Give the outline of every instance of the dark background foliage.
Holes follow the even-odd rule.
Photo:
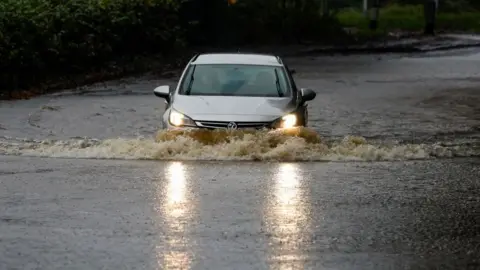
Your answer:
[[[362,0],[346,0],[330,1],[326,10],[324,0],[240,0],[234,5],[229,5],[226,0],[26,0],[1,0],[0,8],[0,93],[20,89],[28,89],[56,76],[71,74],[92,70],[114,60],[156,54],[170,55],[183,49],[198,46],[221,47],[262,44],[283,44],[309,42],[333,44],[350,40],[335,12],[345,8],[361,8]],[[441,9],[451,12],[471,11],[480,6],[480,0],[451,0],[442,2]],[[423,0],[402,0],[390,1],[382,0],[382,5],[401,4],[420,4]]]

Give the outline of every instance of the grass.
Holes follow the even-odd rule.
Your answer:
[[[424,22],[423,5],[409,5],[405,6],[395,5],[391,5],[381,9],[379,16],[379,24],[377,33],[382,33],[393,31],[410,31],[414,32],[423,30]],[[467,12],[450,13],[442,12],[437,13],[436,29],[440,31],[447,31],[472,32],[476,33],[480,32],[480,11],[471,11]],[[368,20],[361,10],[355,9],[343,9],[336,15],[341,24],[346,27],[358,29],[362,33],[369,33]]]

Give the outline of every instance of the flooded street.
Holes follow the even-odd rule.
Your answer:
[[[260,132],[226,140],[183,135],[175,136],[160,130],[160,118],[164,108],[163,100],[152,95],[153,88],[162,84],[174,84],[176,78],[162,80],[152,75],[106,83],[22,101],[0,101],[0,269],[438,269],[479,269],[480,262],[480,50],[467,50],[406,55],[367,55],[306,57],[285,59],[295,71],[298,86],[314,88],[318,96],[309,105],[309,127],[298,136]]]

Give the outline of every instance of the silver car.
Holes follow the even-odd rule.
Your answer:
[[[216,129],[239,129],[246,128],[261,129],[265,128],[269,129],[288,128],[299,126],[307,126],[308,118],[307,102],[313,100],[317,94],[311,89],[297,89],[291,72],[278,56],[255,54],[233,53],[215,53],[213,54],[200,54],[193,57],[187,65],[182,74],[176,88],[172,89],[168,86],[160,86],[154,89],[154,94],[158,97],[165,99],[166,106],[162,122],[164,128],[171,129],[199,128]]]

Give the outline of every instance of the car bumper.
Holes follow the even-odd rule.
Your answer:
[[[229,129],[233,130],[238,129],[273,129],[274,127],[273,123],[271,122],[237,122],[217,121],[197,121],[195,122],[198,128],[215,129]]]
[[[170,130],[197,130],[201,129],[208,130],[252,130],[273,130],[278,129],[280,128],[268,127],[259,127],[255,128],[249,127],[235,128],[237,129],[232,128],[214,127],[205,127],[195,126],[197,127],[189,126],[178,127],[174,126],[168,126],[167,129]]]
[[[258,130],[271,129],[275,129],[280,128],[275,125],[275,122],[231,122],[209,121],[196,121],[196,126],[179,126],[181,127],[170,125],[172,124],[167,123],[166,128],[170,130],[178,130],[201,129],[208,129],[213,130],[217,129],[230,130],[238,130],[253,129]]]
[[[202,129],[208,129],[212,130],[216,129],[233,130],[241,130],[248,129],[263,130],[268,129],[272,130],[279,129],[285,129],[283,117],[277,117],[273,119],[270,116],[268,120],[260,117],[256,119],[239,119],[237,116],[236,119],[232,121],[229,118],[223,117],[216,119],[211,118],[206,120],[191,120],[193,121],[192,125],[184,126],[176,126],[172,125],[168,119],[168,114],[164,114],[163,121],[163,126],[165,129],[174,130]],[[298,124],[294,126],[302,126]],[[293,126],[287,127],[287,128],[291,128]]]

